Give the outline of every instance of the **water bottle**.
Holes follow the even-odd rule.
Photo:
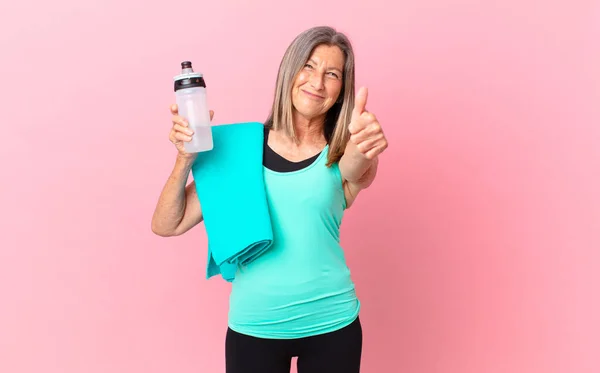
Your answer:
[[[193,132],[191,142],[184,142],[184,148],[187,153],[194,153],[208,151],[213,148],[213,141],[209,110],[207,106],[206,85],[202,74],[194,72],[190,61],[185,61],[181,63],[182,73],[174,77],[174,87],[179,115],[183,117],[188,121],[189,127]]]

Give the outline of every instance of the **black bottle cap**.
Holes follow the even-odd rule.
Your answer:
[[[183,89],[197,87],[206,87],[206,85],[203,77],[193,76],[191,77],[182,77],[182,79],[175,80],[174,85],[174,91],[177,91]]]
[[[182,74],[175,78],[174,87],[175,92],[182,89],[197,87],[206,87],[202,74],[194,73],[192,67],[192,61],[181,61]]]

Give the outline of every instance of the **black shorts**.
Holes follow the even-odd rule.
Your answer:
[[[238,333],[228,328],[226,336],[226,373],[290,373],[292,357],[297,356],[297,373],[359,373],[362,349],[362,329],[359,317],[353,322],[342,329],[324,334],[296,339],[268,339],[254,337]]]

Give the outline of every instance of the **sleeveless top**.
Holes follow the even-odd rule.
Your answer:
[[[327,168],[328,145],[317,155],[301,162],[288,161],[267,147],[268,129],[265,138],[265,157],[280,158],[274,164],[264,168],[265,185],[274,238],[272,247],[251,263],[238,269],[231,288],[228,326],[234,331],[255,337],[279,339],[301,338],[338,330],[352,323],[359,314],[360,306],[340,242],[339,230],[346,205],[341,175],[337,163]]]

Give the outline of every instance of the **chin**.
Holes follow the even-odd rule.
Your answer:
[[[318,110],[312,110],[305,108],[295,108],[295,110],[298,114],[307,119],[313,119],[321,116],[325,114]]]
[[[326,114],[327,110],[325,112],[323,107],[319,105],[313,105],[300,103],[300,105],[294,105],[294,110],[305,118],[308,119],[313,119],[322,116]]]

